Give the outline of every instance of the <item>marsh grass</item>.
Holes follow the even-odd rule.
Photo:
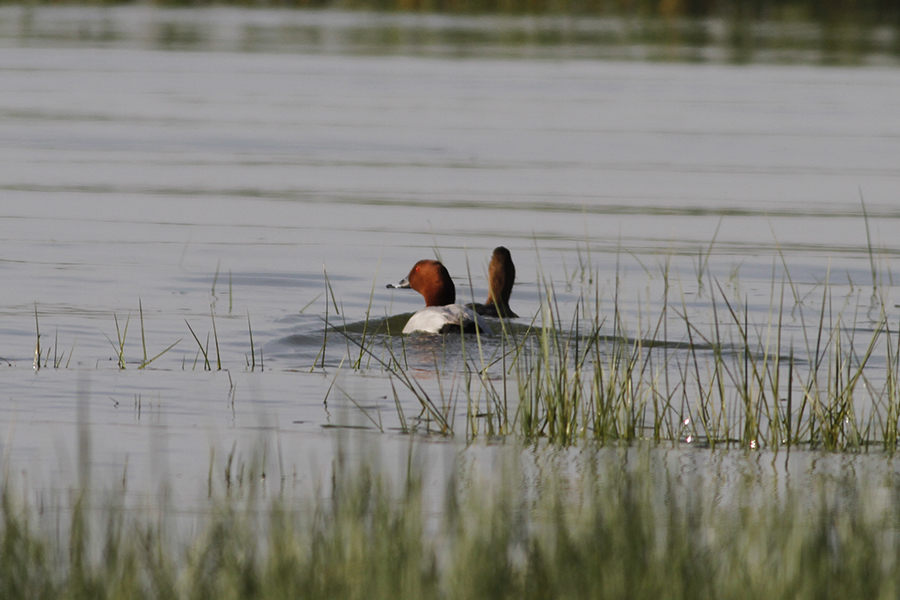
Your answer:
[[[875,286],[871,305],[878,309],[862,315],[852,290],[837,292],[829,280],[801,289],[785,266],[780,284],[770,286],[767,311],[753,310],[736,274],[724,285],[708,271],[710,244],[698,265],[698,281],[707,280],[690,306],[671,275],[668,260],[660,268],[663,298],[629,303],[627,314],[623,309],[618,275],[612,290],[601,290],[598,274],[585,265],[566,278],[567,288],[580,280],[581,294],[562,308],[552,281],[539,277],[540,309],[530,325],[500,321],[499,334],[487,346],[480,336],[460,336],[459,360],[447,362],[435,356],[430,372],[434,385],[425,384],[406,356],[409,337],[390,335],[395,326],[387,319],[354,327],[330,327],[345,338],[352,369],[375,366],[387,373],[402,431],[413,431],[418,418],[447,436],[464,432],[456,425],[457,407],[463,407],[466,438],[513,435],[526,439],[546,439],[564,445],[583,440],[624,443],[647,439],[659,443],[687,442],[708,447],[773,448],[807,447],[861,452],[875,445],[894,452],[900,439],[900,370],[900,338],[891,328],[881,288]],[[415,420],[405,413],[403,395],[410,394],[422,411]],[[869,367],[873,356],[878,356],[879,368]]]
[[[200,339],[189,322],[185,319],[186,324],[198,346],[198,355],[194,362],[195,367],[201,353],[203,357],[203,369],[207,371],[213,370],[211,360],[211,354],[209,349],[210,339],[210,335],[208,332],[205,345]],[[213,304],[210,305],[211,330],[212,339],[216,353],[216,370],[219,371],[223,370],[221,355],[215,317],[215,309]],[[251,353],[253,353],[252,344],[252,330],[251,333]],[[249,314],[248,316],[248,328],[249,326]]]
[[[46,354],[42,348],[40,326],[37,306],[36,302],[34,306],[35,324],[35,349],[33,363],[33,370],[38,371],[42,368],[47,368],[51,363],[50,353],[52,349],[53,354],[52,365],[54,369],[58,369],[62,366],[62,362],[66,356],[66,351],[59,352],[59,341],[58,328],[55,332],[54,337],[54,341],[51,347],[46,347]],[[75,346],[74,341],[64,367],[68,369]],[[0,361],[6,362],[9,367],[13,363],[4,358],[0,357]]]
[[[428,465],[411,455],[405,473],[388,475],[374,459],[356,459],[339,449],[327,481],[297,498],[266,492],[264,459],[243,463],[233,447],[221,466],[211,453],[208,509],[186,526],[185,517],[169,505],[157,508],[130,508],[121,494],[76,490],[58,508],[30,506],[6,475],[0,495],[0,598],[147,598],[196,599],[313,598],[519,599],[560,598],[810,598],[895,598],[900,581],[899,488],[888,485],[888,499],[874,504],[856,475],[821,476],[786,487],[781,494],[768,494],[770,475],[739,476],[723,489],[666,465],[665,452],[644,448],[606,452],[586,449],[577,469],[564,468],[552,453],[523,463],[522,457],[535,456],[534,449],[518,448],[485,473],[463,459],[436,483],[426,484]],[[731,472],[755,473],[759,464],[748,455]]]
[[[539,308],[530,323],[499,319],[494,338],[465,335],[432,340],[400,335],[404,317],[373,317],[374,281],[363,321],[350,323],[325,270],[325,314],[320,349],[311,366],[336,379],[341,370],[381,370],[390,387],[386,400],[397,416],[393,423],[368,399],[353,398],[336,382],[328,390],[342,393],[379,431],[423,432],[474,439],[511,436],[527,440],[545,440],[565,446],[584,440],[615,444],[649,440],[658,444],[689,443],[712,448],[776,449],[797,447],[859,452],[878,447],[893,453],[900,443],[900,340],[878,272],[871,235],[868,240],[874,290],[867,311],[861,304],[859,287],[835,286],[828,280],[802,285],[794,280],[781,253],[781,282],[776,281],[776,261],[766,309],[753,306],[736,273],[723,283],[708,268],[712,242],[701,253],[690,302],[666,259],[656,274],[642,264],[648,276],[661,281],[661,297],[625,299],[618,274],[604,286],[589,253],[579,253],[580,266],[566,273],[564,303],[551,280],[538,275]],[[116,340],[107,336],[121,370],[133,363],[144,369],[174,348],[181,339],[150,357],[142,304],[139,300],[140,359],[125,361],[131,314],[122,322],[115,313]],[[184,320],[198,347],[192,368],[224,370],[214,302],[210,304],[210,330],[204,341],[194,325]],[[58,335],[51,348],[44,341],[36,305],[34,369],[62,366],[66,352],[58,353]],[[258,353],[248,310],[247,323],[250,347],[245,359],[249,371],[262,367],[262,344]]]
[[[250,317],[249,308],[247,314],[247,324],[249,336],[250,350],[250,357],[247,361],[247,366],[251,372],[255,371],[257,367],[256,353],[256,349],[253,338],[253,332]],[[262,373],[264,369],[264,361],[262,344],[259,348],[259,369]]]
[[[149,365],[175,347],[181,340],[181,338],[173,343],[157,354],[149,358],[148,359],[147,352],[146,335],[144,325],[144,319],[143,314],[142,303],[139,299],[139,310],[141,330],[141,338],[143,353],[143,357],[138,366],[139,369],[144,369]],[[123,335],[122,344],[124,348],[124,337]]]
[[[657,442],[684,440],[710,445],[777,448],[792,443],[834,450],[860,450],[873,442],[891,437],[882,414],[896,415],[896,397],[893,393],[896,374],[889,363],[881,389],[867,366],[877,346],[885,344],[888,321],[883,313],[875,323],[859,324],[856,311],[848,316],[834,310],[828,284],[823,284],[820,309],[811,328],[805,322],[806,308],[797,305],[804,342],[799,349],[784,340],[784,289],[772,298],[768,323],[751,324],[747,303],[730,296],[718,281],[712,280],[709,310],[713,318],[706,329],[697,324],[684,304],[673,312],[682,320],[685,339],[674,343],[660,336],[662,324],[669,321],[669,300],[663,300],[660,315],[643,320],[637,332],[630,334],[621,318],[617,295],[610,315],[612,335],[604,335],[600,310],[595,310],[581,323],[577,315],[570,324],[563,323],[551,289],[542,308],[544,323],[524,361],[518,363],[520,433],[527,437],[544,437],[567,444],[578,438],[631,441],[648,437]],[[587,308],[590,298],[583,296],[580,303]],[[795,354],[798,350],[806,355],[801,362]]]

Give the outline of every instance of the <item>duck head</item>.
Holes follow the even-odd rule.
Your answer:
[[[455,294],[455,286],[447,270],[441,262],[434,260],[420,260],[414,266],[407,277],[396,284],[389,284],[387,288],[410,288],[419,292],[424,298],[427,306],[444,306],[454,304],[456,299]]]
[[[508,249],[501,246],[494,249],[489,268],[489,293],[486,305],[495,305],[499,311],[508,316],[515,316],[509,308],[509,301],[515,281],[515,267]]]

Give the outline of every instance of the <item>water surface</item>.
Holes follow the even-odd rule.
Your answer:
[[[383,426],[389,445],[398,426],[390,381],[372,360],[355,372],[345,362],[359,351],[337,333],[325,340],[325,319],[360,332],[362,321],[417,311],[422,300],[415,292],[386,290],[419,259],[438,256],[455,276],[461,299],[486,298],[486,264],[495,245],[510,248],[519,274],[511,303],[526,326],[540,310],[543,282],[552,283],[565,319],[573,317],[584,283],[597,292],[609,312],[614,297],[634,332],[647,313],[660,308],[666,269],[676,297],[702,326],[712,322],[707,303],[716,281],[749,305],[751,322],[770,323],[770,306],[787,277],[814,309],[826,280],[850,327],[870,332],[882,307],[869,305],[874,267],[892,327],[898,323],[893,275],[900,215],[900,72],[894,68],[666,63],[586,59],[579,45],[505,59],[492,52],[348,51],[344,42],[243,45],[236,34],[273,13],[187,11],[182,27],[213,33],[170,45],[145,37],[159,13],[147,10],[70,9],[33,15],[33,29],[4,36],[0,53],[0,269],[1,441],[7,454],[41,486],[73,476],[79,397],[86,401],[96,470],[144,480],[148,471],[203,488],[213,447],[219,460],[237,439],[246,457],[260,437],[280,452],[283,473],[305,472],[316,459],[327,463],[333,447],[332,425]],[[409,342],[411,366],[433,386],[435,360],[459,360],[459,340]],[[206,372],[189,324],[211,355],[225,370]],[[684,325],[673,315],[665,342],[684,342]],[[788,304],[786,328],[799,340],[804,326]],[[33,370],[37,326],[46,368]],[[176,346],[141,371],[141,361],[176,342]],[[118,345],[124,335],[125,369],[118,369]],[[416,399],[404,395],[405,411],[418,413]],[[318,14],[298,13],[291,20],[322,19]],[[364,16],[331,16],[363,25]],[[883,348],[871,364],[884,366]]]

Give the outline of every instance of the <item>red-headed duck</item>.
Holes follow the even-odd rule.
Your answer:
[[[441,262],[434,260],[420,260],[414,266],[407,277],[397,284],[389,284],[387,288],[411,288],[419,292],[425,299],[426,307],[413,315],[402,330],[403,335],[415,332],[436,333],[445,333],[453,331],[474,332],[478,329],[485,334],[492,334],[491,330],[485,321],[470,308],[455,303],[456,297],[455,286],[447,270]]]
[[[470,305],[478,314],[491,317],[514,318],[518,317],[509,306],[509,300],[515,280],[515,267],[508,249],[502,246],[494,249],[489,268],[489,291],[488,298],[484,304],[476,304]]]

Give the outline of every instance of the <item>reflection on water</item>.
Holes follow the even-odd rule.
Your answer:
[[[134,6],[102,8],[3,7],[0,11],[0,36],[6,45],[86,45],[213,51],[416,55],[451,57],[589,58],[730,63],[894,64],[900,59],[900,34],[897,25],[861,14],[835,18],[810,15],[771,20],[737,10],[729,16],[668,17],[638,16],[463,16],[313,11],[211,9],[168,9]]]

